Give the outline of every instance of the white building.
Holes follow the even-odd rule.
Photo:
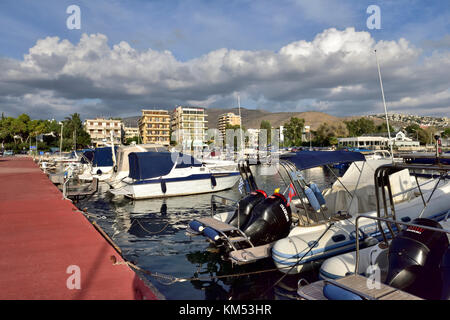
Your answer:
[[[391,139],[396,147],[419,147],[420,145],[419,141],[414,141],[410,138],[409,138],[401,131],[400,131],[396,134],[395,138],[391,138]]]
[[[111,142],[111,134],[113,137],[115,144],[121,144],[122,140],[122,129],[123,125],[122,120],[118,120],[99,118],[94,119],[86,119],[84,123],[84,128],[89,134],[91,138],[91,142],[94,146],[99,147]]]
[[[414,141],[406,136],[402,131],[399,131],[390,141],[388,137],[380,136],[364,136],[356,137],[338,138],[338,147],[346,147],[344,146],[355,148],[380,149],[388,147],[393,143],[393,147],[402,148],[416,148],[420,147],[419,141]]]
[[[172,114],[171,124],[173,133],[178,144],[182,145],[190,149],[192,147],[201,147],[205,143],[207,126],[207,121],[206,119],[207,115],[204,108],[196,108],[177,106]]]

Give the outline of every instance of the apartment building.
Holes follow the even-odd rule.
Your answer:
[[[241,126],[241,118],[240,116],[233,113],[224,113],[219,116],[218,121],[217,127],[220,132],[221,136],[221,137],[225,137],[227,124],[228,125],[230,125],[234,126],[238,125]]]
[[[139,136],[139,128],[137,127],[123,127],[124,135],[125,140],[131,138]]]
[[[185,146],[189,148],[192,146],[197,147],[202,146],[205,141],[207,126],[206,113],[204,108],[197,108],[178,106],[173,112],[171,121],[172,131],[174,132],[177,143]]]
[[[121,144],[123,135],[123,125],[122,120],[117,120],[101,118],[97,118],[95,119],[86,119],[84,123],[84,128],[89,134],[91,138],[92,145],[98,147],[103,146],[111,142],[111,133],[112,133],[115,144]]]
[[[167,110],[142,110],[142,115],[138,122],[140,136],[143,144],[150,143],[160,144],[166,146],[170,145],[170,116]]]

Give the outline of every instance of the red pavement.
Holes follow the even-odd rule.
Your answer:
[[[115,256],[119,262],[123,261],[112,247],[70,201],[62,199],[62,194],[30,158],[0,158],[0,299],[4,300],[43,299],[47,300],[66,299],[76,300],[87,299],[103,300],[156,299],[156,294],[145,285],[135,272],[125,265],[112,265],[111,256]],[[68,289],[67,284],[68,278],[74,275],[73,271],[67,274],[67,268],[72,265],[79,266],[81,289]]]

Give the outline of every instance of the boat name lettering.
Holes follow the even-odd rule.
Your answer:
[[[282,210],[285,215],[287,221],[289,222],[289,216],[287,211],[284,205],[282,204],[280,204],[280,206]]]

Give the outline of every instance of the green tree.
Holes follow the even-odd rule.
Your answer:
[[[315,133],[315,140],[316,144],[323,146],[337,145],[339,137],[344,137],[348,136],[348,130],[346,124],[338,123],[334,124],[322,123],[319,127]]]
[[[379,125],[376,126],[375,130],[376,131],[372,133],[388,133],[387,126],[386,122],[384,122]],[[394,132],[395,131],[393,127],[389,124],[389,130],[391,134],[392,136]]]
[[[300,146],[302,143],[302,137],[304,129],[305,120],[301,118],[291,117],[289,122],[284,124],[284,128],[283,132],[285,139],[287,142],[289,146]]]
[[[73,149],[75,144],[74,137],[76,138],[76,143],[77,147],[88,147],[91,143],[90,135],[84,130],[82,122],[79,114],[74,112],[70,117],[66,117],[64,121],[63,120],[64,125],[63,130],[63,149],[67,151]]]
[[[375,125],[373,120],[365,118],[361,118],[357,119],[348,121],[344,121],[348,131],[348,135],[351,136],[360,136],[364,134],[366,134],[375,133],[376,131]]]
[[[130,145],[133,141],[136,142],[137,145],[139,142],[139,137],[137,136],[133,136],[135,137],[127,138],[126,139],[125,145]]]
[[[450,136],[450,127],[447,127],[442,131],[441,136],[444,138],[449,138]]]

